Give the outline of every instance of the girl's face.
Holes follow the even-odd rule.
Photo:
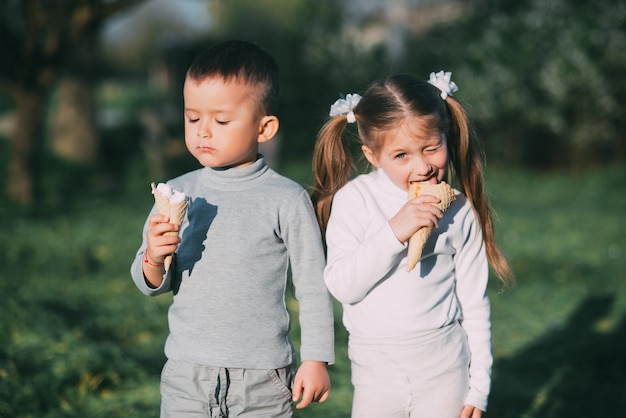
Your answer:
[[[278,129],[278,119],[273,116],[263,116],[258,103],[258,87],[235,81],[226,82],[217,78],[209,78],[199,82],[187,78],[183,91],[185,106],[185,142],[190,153],[205,167],[235,167],[249,165],[257,159],[258,144],[271,139]]]
[[[390,179],[398,188],[408,191],[410,183],[414,182],[429,181],[437,184],[444,179],[447,171],[448,159],[446,136],[437,129],[424,129],[428,123],[422,118],[412,118],[408,119],[398,127],[385,133],[383,144],[379,151],[375,154],[368,146],[363,146],[362,150],[369,162],[377,168],[382,168]]]

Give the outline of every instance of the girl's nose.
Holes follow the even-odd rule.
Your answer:
[[[413,170],[414,173],[420,176],[427,176],[431,174],[432,172],[432,167],[428,162],[428,161],[423,158],[418,157],[414,159]]]

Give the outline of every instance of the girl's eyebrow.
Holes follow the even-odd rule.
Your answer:
[[[423,145],[428,147],[431,146],[437,145],[442,143],[442,139],[439,135],[435,136],[434,135],[432,136],[424,137],[420,139],[422,141]]]

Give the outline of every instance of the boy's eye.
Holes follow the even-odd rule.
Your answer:
[[[216,123],[220,125],[227,125],[229,122],[230,121],[220,120],[216,120]]]
[[[198,119],[200,118],[188,118],[188,120],[190,123],[194,123],[200,120]]]

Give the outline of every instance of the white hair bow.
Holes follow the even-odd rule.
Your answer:
[[[352,123],[356,122],[356,119],[353,110],[357,105],[361,98],[360,94],[347,94],[344,98],[340,98],[331,106],[329,115],[332,116],[346,115],[348,123]]]
[[[458,91],[458,87],[451,79],[451,72],[445,72],[442,70],[436,73],[431,71],[428,82],[438,88],[441,92],[440,96],[444,100],[446,100],[449,94],[451,96],[454,92]]]

